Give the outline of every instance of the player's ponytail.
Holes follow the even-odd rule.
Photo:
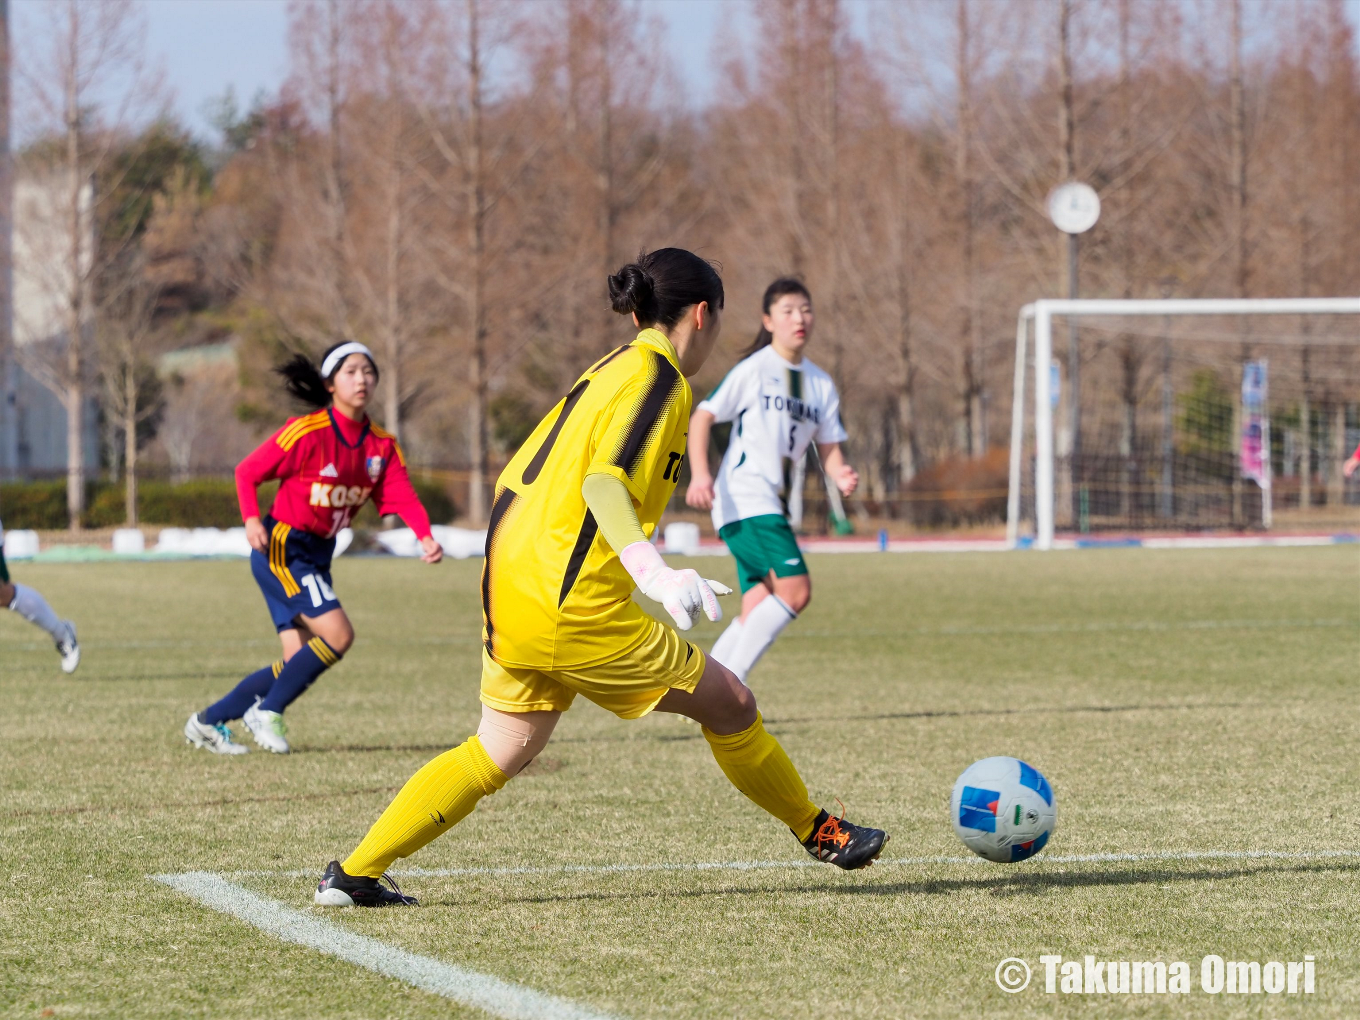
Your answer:
[[[810,303],[812,297],[806,286],[795,277],[781,277],[770,284],[765,291],[762,302],[762,315],[767,315],[774,304],[779,298],[791,294],[803,295]],[[743,357],[748,357],[772,343],[773,336],[762,324],[753,342],[741,352]]]
[[[332,397],[318,368],[306,355],[299,353],[293,355],[289,360],[275,368],[275,372],[283,378],[285,389],[298,400],[313,407],[324,408],[330,405]]]
[[[368,358],[376,377],[379,371],[368,347],[358,343],[342,341],[329,347],[322,355],[322,368],[318,368],[306,355],[298,353],[274,370],[283,377],[286,390],[293,396],[302,402],[318,408],[325,408],[331,405],[332,395],[327,386],[327,382],[351,354],[361,354]],[[328,367],[328,374],[323,374]]]
[[[645,327],[658,325],[668,329],[673,328],[688,307],[707,301],[711,309],[721,310],[725,301],[722,281],[714,265],[687,250],[676,248],[664,248],[648,253],[641,253],[635,262],[626,265],[608,279],[612,309],[621,314],[636,314],[638,322]]]

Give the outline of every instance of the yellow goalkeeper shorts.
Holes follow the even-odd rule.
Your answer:
[[[638,636],[628,643],[626,651],[603,664],[569,669],[543,670],[497,664],[484,649],[480,699],[485,705],[504,712],[567,711],[578,693],[623,719],[637,719],[651,712],[670,689],[693,692],[705,669],[705,654],[670,628],[650,618],[642,620]]]

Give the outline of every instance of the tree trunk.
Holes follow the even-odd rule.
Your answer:
[[[402,373],[402,343],[401,294],[400,285],[402,230],[401,206],[402,194],[399,154],[394,151],[391,159],[388,195],[388,217],[386,245],[385,346],[386,362],[383,375],[385,387],[386,427],[400,442],[402,437],[401,385]]]
[[[11,60],[9,0],[0,0],[0,247],[0,331],[0,477],[18,472],[18,424],[15,367],[13,296],[13,165],[10,142],[11,132]]]
[[[84,402],[84,387],[77,383],[72,383],[66,388],[65,403],[67,427],[67,506],[70,531],[79,531],[82,526],[85,505],[83,440]],[[68,362],[68,370],[74,373],[80,372],[80,357],[73,353]]]
[[[328,135],[327,182],[332,274],[334,293],[332,308],[332,328],[336,340],[350,338],[346,264],[346,209],[342,141],[342,114],[340,53],[342,26],[338,0],[330,0],[327,8],[328,26],[327,97],[329,131]]]
[[[485,484],[487,449],[486,409],[487,405],[484,290],[485,272],[485,190],[482,129],[482,68],[480,62],[477,0],[466,0],[469,32],[468,92],[469,118],[468,244],[471,266],[470,298],[469,303],[471,401],[469,429],[469,495],[468,516],[474,525],[484,523],[487,514]]]
[[[1311,417],[1311,365],[1309,339],[1312,329],[1312,317],[1300,316],[1300,330],[1302,341],[1300,352],[1301,370],[1300,428],[1302,444],[1300,463],[1300,509],[1307,509],[1312,503],[1311,481],[1313,471]],[[1300,217],[1300,296],[1309,297],[1312,276],[1310,241],[1311,235],[1311,225],[1307,213]]]
[[[138,446],[137,435],[138,413],[138,385],[131,357],[129,357],[125,377],[124,409],[125,510],[126,527],[132,528],[138,526]]]
[[[597,5],[594,18],[599,41],[601,99],[597,126],[598,164],[596,183],[598,198],[598,225],[601,260],[601,279],[605,279],[618,268],[614,262],[614,232],[617,215],[614,178],[612,122],[612,79],[609,12]],[[606,328],[602,337],[593,344],[610,347],[608,338],[610,331]],[[608,323],[613,313],[602,306],[603,321]]]
[[[897,493],[903,494],[914,478],[919,466],[915,417],[914,394],[915,371],[908,362],[902,385],[896,395],[896,461],[895,468]],[[913,519],[911,504],[908,500],[903,507],[903,516],[909,520]]]
[[[1338,507],[1343,506],[1345,491],[1345,479],[1341,467],[1351,452],[1347,447],[1345,430],[1346,416],[1346,404],[1344,399],[1337,399],[1332,409],[1333,414],[1331,428],[1331,468],[1328,481],[1327,501],[1329,506]]]
[[[1122,375],[1121,384],[1121,401],[1122,405],[1120,451],[1124,463],[1121,475],[1120,514],[1126,526],[1131,525],[1134,512],[1134,487],[1136,480],[1136,438],[1138,386],[1141,364],[1132,337],[1125,337],[1120,355]]]
[[[822,32],[825,44],[824,92],[823,101],[826,121],[823,166],[827,223],[827,258],[824,288],[826,306],[829,310],[830,342],[836,383],[843,391],[845,380],[843,375],[844,347],[843,312],[841,298],[841,265],[843,250],[841,221],[839,149],[839,123],[840,69],[836,47],[839,18],[839,7],[835,2],[824,4],[820,12],[825,21]]]
[[[896,488],[900,491],[910,483],[917,472],[919,464],[914,399],[915,394],[916,368],[912,343],[911,297],[909,279],[906,266],[907,261],[904,250],[899,253],[898,294],[898,346],[901,368],[901,381],[896,396]]]
[[[1162,362],[1161,484],[1159,495],[1159,514],[1165,520],[1170,520],[1174,515],[1174,424],[1173,409],[1174,399],[1172,379],[1171,340],[1171,324],[1169,316],[1163,321]]]
[[[1300,408],[1300,436],[1301,442],[1300,465],[1300,509],[1307,509],[1312,503],[1311,485],[1313,472],[1310,388],[1310,360],[1308,347],[1304,346],[1301,351],[1302,369]]]
[[[67,347],[66,382],[64,398],[67,421],[67,506],[70,531],[80,531],[85,507],[83,427],[84,422],[83,337],[85,322],[85,275],[83,233],[84,220],[81,207],[82,177],[81,166],[81,112],[79,107],[78,54],[80,36],[76,25],[72,24],[69,36],[71,50],[66,88],[66,166],[69,209],[68,292],[66,304]],[[78,17],[73,8],[70,15],[73,20]]]
[[[1075,180],[1075,126],[1074,87],[1071,54],[1071,0],[1059,0],[1059,68],[1060,100],[1058,113],[1060,176],[1062,182]],[[1082,439],[1081,428],[1081,355],[1077,319],[1068,316],[1067,388],[1066,392],[1069,439],[1067,460],[1062,468],[1067,489],[1073,500],[1079,499],[1078,475],[1080,471]],[[1078,298],[1079,241],[1076,235],[1067,235],[1060,259],[1060,279],[1064,279],[1068,299]],[[1073,520],[1079,517],[1079,509],[1074,505],[1069,509]]]
[[[914,398],[915,394],[916,368],[912,348],[910,295],[905,271],[899,271],[899,352],[902,372],[900,386],[896,394],[896,488],[900,493],[914,478],[919,466]],[[902,263],[905,268],[905,258]]]
[[[964,290],[959,335],[962,386],[960,413],[959,445],[963,454],[972,455],[978,444],[977,406],[974,400],[976,381],[975,339],[978,332],[976,317],[976,276],[975,255],[976,201],[971,162],[972,131],[971,78],[971,29],[968,0],[957,0],[956,14],[957,28],[956,76],[957,88],[955,171],[960,191],[959,225],[961,230],[960,249],[963,264]]]
[[[1232,238],[1235,297],[1246,297],[1248,288],[1248,258],[1246,238],[1247,190],[1248,180],[1245,141],[1245,110],[1242,59],[1243,32],[1241,0],[1231,0],[1230,109],[1231,181],[1232,215]]]

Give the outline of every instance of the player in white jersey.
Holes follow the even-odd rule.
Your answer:
[[[692,479],[685,498],[690,506],[711,510],[716,529],[736,559],[743,597],[742,611],[715,643],[711,655],[744,680],[766,649],[811,600],[811,579],[787,518],[790,485],[810,443],[815,442],[826,474],[845,497],[855,490],[859,476],[845,460],[839,444],[847,438],[839,413],[839,396],[831,377],[802,354],[813,328],[812,302],[806,287],[797,279],[783,278],[773,282],[764,294],[762,328],[747,354],[697,408],[691,419],[687,448]],[[707,453],[713,423],[732,423],[731,439],[715,479],[710,471]]]
[[[77,642],[74,624],[68,620],[60,620],[40,593],[30,587],[11,581],[3,555],[4,539],[3,523],[0,523],[0,605],[17,613],[50,635],[61,658],[61,667],[65,673],[73,673],[80,662],[80,649]]]

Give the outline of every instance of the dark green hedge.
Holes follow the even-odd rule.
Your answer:
[[[65,480],[22,483],[0,483],[0,518],[7,529],[36,529],[49,530],[66,528],[68,524]]]
[[[443,485],[436,481],[423,479],[413,475],[411,479],[413,486],[426,509],[433,524],[444,524],[451,523],[457,514],[454,502]],[[360,526],[377,527],[380,519],[370,502],[359,512],[354,523]]]
[[[152,480],[139,483],[139,520],[143,524],[188,527],[233,527],[242,524],[233,479],[205,478],[177,484]],[[8,529],[60,530],[68,527],[65,480],[0,484],[0,519]],[[124,490],[122,483],[93,482],[87,487],[87,508],[84,525],[91,528],[117,527],[126,521]],[[435,523],[447,523],[455,517],[455,505],[441,483],[414,478],[413,484]],[[261,509],[269,508],[278,484],[271,483],[260,488]],[[373,527],[379,523],[371,504],[362,510],[356,523]]]
[[[231,479],[196,479],[178,484],[161,481],[139,481],[138,503],[139,521],[146,524],[185,527],[210,527],[227,528],[241,525],[241,521],[234,483]],[[120,484],[104,486],[87,503],[86,526],[96,528],[117,527],[126,521],[124,487]]]

